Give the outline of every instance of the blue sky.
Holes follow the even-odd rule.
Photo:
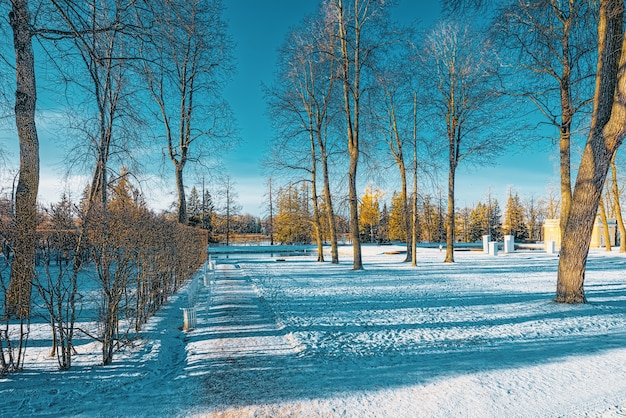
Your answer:
[[[300,24],[304,17],[316,11],[320,0],[268,0],[263,2],[255,0],[224,0],[226,20],[232,37],[236,44],[235,55],[237,72],[224,93],[232,107],[240,132],[241,144],[225,156],[224,172],[231,177],[243,212],[261,216],[265,213],[264,195],[267,179],[261,164],[269,142],[273,136],[262,92],[262,84],[270,85],[273,81],[278,49],[291,29]],[[549,185],[558,190],[558,155],[556,147],[545,140],[542,146],[528,146],[497,159],[492,167],[460,167],[457,176],[457,207],[472,206],[479,201],[485,201],[489,192],[504,204],[509,187],[513,187],[521,196],[543,197]],[[63,155],[58,124],[54,123],[55,113],[53,105],[47,105],[45,99],[40,101],[38,119],[42,156],[40,197],[43,202],[56,202],[67,185],[62,181]],[[400,0],[393,14],[394,18],[405,25],[418,20],[423,28],[428,27],[439,15],[439,2],[432,0]],[[149,181],[144,192],[150,205],[158,210],[167,208],[176,199],[173,174],[171,179]],[[0,129],[0,139],[11,152],[8,167],[17,167],[17,142],[13,129]],[[73,197],[76,198],[91,173],[86,173],[86,177],[73,178]],[[201,182],[189,168],[185,185],[200,187]],[[39,71],[39,89],[45,91],[46,77]],[[166,161],[165,176],[173,172]],[[393,185],[386,185],[389,197],[394,189]],[[7,187],[6,174],[3,178],[3,188]],[[208,187],[217,187],[207,179]],[[443,172],[442,188],[446,180]]]
[[[227,156],[226,161],[227,170],[236,183],[235,188],[238,192],[240,202],[245,212],[262,215],[265,210],[263,195],[266,189],[267,173],[263,172],[261,161],[273,134],[266,112],[266,105],[263,98],[262,85],[272,85],[277,59],[277,51],[284,41],[288,33],[302,21],[304,17],[317,11],[320,0],[274,0],[261,2],[253,0],[225,0],[226,11],[225,18],[228,22],[230,31],[237,45],[236,52],[238,72],[226,91],[226,96],[234,110],[240,130],[242,144]],[[415,20],[426,22],[433,21],[439,14],[439,2],[432,0],[400,0],[394,12],[394,18],[407,24]]]
[[[294,1],[286,0],[259,1],[251,0],[225,0],[226,16],[230,31],[237,45],[236,52],[238,73],[226,91],[226,95],[235,113],[240,130],[242,144],[226,158],[227,171],[236,183],[235,188],[238,192],[240,204],[245,212],[262,215],[265,209],[263,195],[266,189],[267,174],[262,171],[261,162],[268,142],[273,136],[266,113],[261,84],[272,84],[277,57],[276,51],[283,42],[287,33],[307,15],[316,11],[319,0]],[[487,193],[491,192],[504,206],[509,187],[513,187],[521,196],[534,195],[537,199],[545,194],[546,187],[552,184],[558,190],[555,148],[548,143],[538,147],[527,147],[498,159],[497,165],[486,167],[459,167],[457,179],[457,206],[472,205],[482,200],[486,201]],[[437,19],[440,13],[439,1],[433,0],[400,0],[393,14],[394,18],[405,25],[417,21],[425,28]]]

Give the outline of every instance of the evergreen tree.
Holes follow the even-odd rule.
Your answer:
[[[54,205],[51,205],[50,212],[50,221],[54,228],[60,230],[75,230],[74,214],[74,210],[70,201],[66,193],[62,193],[60,202]]]
[[[499,241],[503,240],[502,225],[502,215],[500,207],[498,202],[498,200],[490,201],[488,205],[489,223],[489,229],[488,231],[493,241]]]
[[[482,241],[482,236],[488,234],[488,213],[487,206],[480,202],[471,210],[469,218],[469,225],[468,238],[471,242]]]
[[[531,240],[538,241],[542,240],[542,226],[546,217],[545,212],[542,206],[542,201],[536,201],[532,197],[527,200],[524,210],[525,212],[526,223],[528,231],[528,238]]]
[[[518,194],[509,193],[505,213],[505,217],[503,229],[506,234],[515,236],[515,240],[524,240],[528,239],[528,229],[524,217],[524,208],[520,201]]]
[[[188,224],[191,226],[197,226],[201,223],[201,219],[202,204],[197,190],[195,185],[191,190],[189,195],[187,199],[187,208]]]
[[[481,202],[478,202],[474,209],[472,209],[469,215],[468,226],[468,238],[470,242],[482,241],[482,235],[490,235],[490,240],[495,241],[502,240],[502,236],[501,211],[497,200],[489,200],[489,203],[485,204]]]

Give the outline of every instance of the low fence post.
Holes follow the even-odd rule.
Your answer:
[[[183,311],[183,320],[184,318],[183,330],[186,331],[195,328],[197,324],[196,314],[196,310],[195,306],[191,307],[185,308],[181,308]]]

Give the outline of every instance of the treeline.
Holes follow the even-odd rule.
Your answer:
[[[236,195],[231,185],[228,199],[223,199],[222,205],[217,204],[211,193],[207,190],[199,193],[195,185],[190,191],[186,199],[187,203],[187,225],[205,230],[208,237],[208,242],[229,244],[231,235],[267,234],[268,227],[262,219],[253,215],[240,213],[240,208],[235,199]],[[170,214],[170,218],[176,216]]]
[[[545,219],[554,219],[558,214],[560,203],[554,194],[542,199],[529,198],[522,200],[517,193],[511,190],[503,209],[497,199],[489,195],[482,201],[477,202],[473,207],[456,208],[455,213],[455,241],[468,243],[481,241],[483,235],[490,235],[497,240],[502,240],[503,235],[513,235],[517,241],[541,241],[543,237],[543,224]],[[374,243],[397,242],[407,243],[406,228],[406,215],[412,220],[413,214],[412,210],[405,214],[400,192],[393,192],[389,204],[383,191],[370,185],[359,199],[359,229],[362,242]],[[307,186],[289,186],[279,188],[276,192],[276,213],[271,222],[269,218],[265,219],[266,230],[273,224],[274,239],[281,244],[310,243],[315,241],[315,227],[309,194]],[[447,207],[444,198],[428,195],[417,195],[417,210],[416,215],[417,231],[416,242],[446,242],[447,224]],[[335,213],[335,221],[340,235],[346,236],[349,232],[349,217]],[[323,221],[321,234],[324,241],[329,243],[331,237],[327,222]],[[320,206],[324,212],[325,203],[321,199]]]

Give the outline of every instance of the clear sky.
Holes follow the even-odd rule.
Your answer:
[[[230,31],[237,44],[236,52],[238,73],[225,93],[234,110],[241,132],[242,145],[227,156],[227,170],[236,183],[235,187],[239,195],[239,201],[245,212],[262,215],[265,209],[263,195],[266,189],[267,175],[262,171],[261,162],[267,143],[272,138],[272,134],[261,87],[262,82],[270,86],[273,79],[278,49],[291,29],[300,23],[305,16],[316,11],[319,4],[319,0],[270,0],[261,2],[254,0],[225,0],[226,16]],[[457,178],[457,206],[471,205],[485,198],[489,191],[499,199],[503,209],[510,185],[522,196],[542,197],[549,182],[558,185],[555,168],[558,161],[553,158],[555,149],[549,143],[542,147],[527,147],[511,155],[503,156],[495,166],[475,168],[460,166]],[[440,6],[438,0],[400,0],[393,14],[394,19],[404,24],[409,24],[416,21],[425,28],[431,25],[440,15]]]
[[[277,51],[292,28],[300,24],[304,17],[316,11],[320,0],[224,0],[225,20],[228,24],[229,32],[236,44],[235,55],[237,72],[224,93],[232,107],[240,132],[241,144],[225,156],[225,172],[231,177],[243,212],[261,216],[265,213],[264,195],[268,175],[264,172],[261,163],[273,134],[267,114],[261,85],[272,85],[277,58]],[[457,207],[470,206],[481,200],[485,201],[489,190],[504,205],[508,188],[513,187],[522,196],[543,197],[546,193],[546,186],[558,186],[558,154],[555,146],[546,141],[541,147],[530,146],[498,159],[494,166],[473,168],[460,166],[457,176]],[[59,127],[55,122],[54,109],[48,108],[42,99],[38,115],[42,156],[40,197],[43,202],[56,202],[66,187],[61,178],[63,153],[58,137]],[[405,25],[417,20],[424,29],[439,17],[440,6],[437,0],[400,0],[392,16]],[[171,179],[165,178],[158,187],[149,185],[144,191],[150,205],[157,210],[164,209],[176,200],[173,173]],[[0,143],[10,150],[9,167],[17,167],[18,149],[14,129],[0,129]],[[200,180],[188,169],[186,185],[200,187]],[[39,88],[45,90],[45,76],[38,76]],[[6,184],[9,175],[2,178],[4,189],[11,186]],[[213,189],[217,186],[207,178],[207,185]],[[394,185],[387,185],[390,196]],[[173,172],[167,165],[166,176]],[[73,198],[79,198],[74,190]]]

